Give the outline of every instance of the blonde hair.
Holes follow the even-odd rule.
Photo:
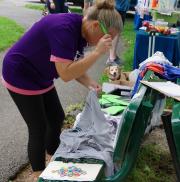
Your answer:
[[[95,0],[95,1],[94,5],[90,7],[86,10],[85,15],[86,16],[88,20],[97,20],[104,23],[108,29],[113,28],[120,32],[122,31],[123,24],[122,21],[120,14],[116,11],[115,6],[115,1],[113,0]]]

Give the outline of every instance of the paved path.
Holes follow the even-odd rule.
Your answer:
[[[9,177],[13,176],[22,166],[28,162],[27,155],[27,130],[26,126],[13,102],[8,94],[6,89],[0,84],[0,145],[0,182],[4,182],[8,181]],[[34,22],[38,21],[41,17],[41,12],[36,10],[31,10],[24,7],[27,2],[26,0],[0,0],[0,16],[5,16],[15,20],[15,21],[23,26],[28,30]],[[74,81],[64,84],[59,78],[55,83],[61,102],[64,108],[65,108],[70,104],[76,103],[84,100],[87,94],[87,90],[80,85]],[[93,78],[97,80],[101,73],[104,68],[104,61],[102,61],[107,59],[105,57],[103,60],[99,60],[92,68],[89,73]],[[2,60],[5,52],[0,54],[0,71],[2,66]]]

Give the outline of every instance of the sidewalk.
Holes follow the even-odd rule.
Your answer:
[[[26,149],[27,147],[27,129],[15,105],[8,94],[7,90],[0,83],[0,98],[1,102],[0,107],[0,160],[0,181],[5,182],[7,181],[9,177],[14,175],[19,169],[22,166],[28,162]],[[35,22],[41,18],[41,11],[30,10],[24,7],[25,1],[19,0],[0,0],[0,16],[4,16],[14,20],[19,24],[20,24],[27,29]],[[2,60],[6,51],[0,53],[0,71],[2,68]]]
[[[34,23],[39,20],[42,16],[42,12],[40,11],[28,9],[23,6],[29,2],[25,0],[1,0],[0,3],[0,16],[4,16],[14,20],[19,24],[26,28],[27,29],[33,25],[33,23]]]

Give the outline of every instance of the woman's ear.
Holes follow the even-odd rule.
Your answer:
[[[93,34],[98,32],[99,22],[97,20],[93,20],[91,23],[91,24],[89,28],[89,32],[90,30],[92,34],[93,32]]]
[[[98,20],[94,20],[92,23],[93,28],[96,30],[99,28],[99,21]]]

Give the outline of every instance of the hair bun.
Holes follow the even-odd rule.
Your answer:
[[[95,0],[95,5],[97,8],[98,9],[114,9],[115,7],[115,1],[113,0]]]

